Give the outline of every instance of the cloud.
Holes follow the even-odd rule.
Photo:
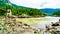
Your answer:
[[[40,9],[43,8],[60,8],[60,0],[9,0],[10,2],[19,6],[22,6],[27,7]]]

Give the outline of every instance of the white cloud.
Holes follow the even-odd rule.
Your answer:
[[[60,8],[60,0],[9,0],[10,2],[19,6],[23,6],[27,7],[40,9],[43,8]]]

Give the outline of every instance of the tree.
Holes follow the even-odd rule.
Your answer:
[[[60,16],[60,10],[58,10],[58,11],[53,13],[53,15],[58,16]]]

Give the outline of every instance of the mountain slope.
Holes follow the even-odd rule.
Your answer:
[[[33,8],[24,7],[22,6],[18,6],[14,4],[13,4],[7,0],[0,0],[0,8],[6,8],[9,3],[12,7],[18,8],[22,8],[31,9]],[[49,14],[47,15],[51,15],[55,12],[59,10],[60,10],[60,9],[55,9],[49,8],[46,8],[42,9],[37,9],[40,10],[44,13]]]
[[[8,1],[6,0],[0,0],[0,7],[2,7],[6,6]]]
[[[51,16],[53,13],[59,10],[60,10],[60,9],[55,9],[49,8],[45,8],[43,9],[37,9],[39,10],[43,11],[42,12],[47,14]],[[31,8],[24,7],[22,6],[18,6],[13,4],[15,7],[22,8],[33,9]]]

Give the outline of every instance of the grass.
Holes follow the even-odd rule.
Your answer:
[[[37,34],[41,34],[39,31]]]
[[[19,21],[23,23],[30,24],[37,24],[41,21],[48,20],[43,17],[39,17],[41,18],[17,18],[17,21]],[[2,23],[2,19],[0,17],[0,23]]]
[[[2,19],[0,19],[0,23],[2,23]]]
[[[46,20],[43,18],[17,18],[17,22],[18,21],[28,24],[36,24],[40,22],[41,21]]]

